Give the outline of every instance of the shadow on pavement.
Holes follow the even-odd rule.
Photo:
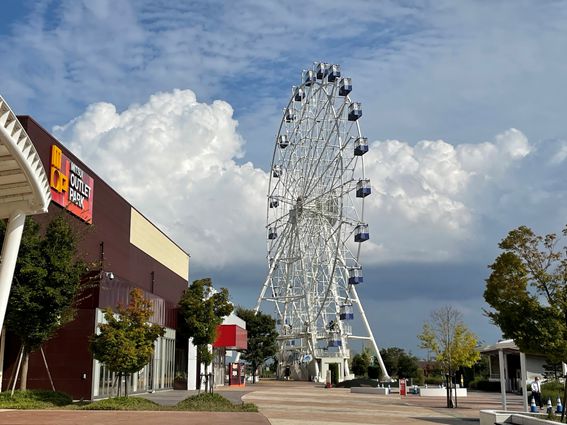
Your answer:
[[[458,418],[436,417],[415,417],[415,419],[426,422],[438,423],[439,424],[454,425],[467,424],[467,425],[480,422],[480,419],[476,418]]]

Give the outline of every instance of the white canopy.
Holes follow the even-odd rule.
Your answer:
[[[51,197],[48,180],[40,158],[36,151],[34,146],[21,124],[4,99],[0,95],[0,219],[8,219],[6,230],[2,247],[0,263],[0,333],[2,329],[24,224],[26,215],[42,213],[47,212]]]
[[[0,218],[9,218],[13,212],[18,211],[28,215],[47,212],[48,206],[51,199],[49,184],[44,168],[33,144],[21,124],[4,99],[0,95]]]

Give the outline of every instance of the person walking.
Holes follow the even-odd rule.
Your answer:
[[[531,385],[531,390],[532,396],[535,400],[536,406],[537,404],[541,410],[543,407],[541,395],[541,384],[537,375]]]

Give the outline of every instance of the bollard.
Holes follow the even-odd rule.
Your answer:
[[[536,413],[537,411],[537,407],[535,402],[535,398],[533,396],[531,400],[530,411],[532,413]]]
[[[556,413],[558,413],[559,414],[563,412],[563,409],[560,397],[558,395],[557,402]]]
[[[548,398],[547,405],[547,409],[546,409],[548,414],[551,414],[553,410],[552,407],[552,403],[550,398]]]

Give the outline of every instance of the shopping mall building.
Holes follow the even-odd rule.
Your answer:
[[[38,221],[44,223],[66,208],[71,218],[85,228],[79,254],[89,263],[97,265],[88,277],[90,289],[81,297],[76,319],[64,327],[43,346],[46,363],[39,351],[31,354],[28,375],[28,388],[50,389],[49,370],[56,390],[68,393],[75,399],[90,399],[110,396],[115,384],[113,374],[93,358],[89,350],[89,339],[103,319],[102,309],[128,303],[128,295],[132,288],[140,288],[153,303],[154,315],[151,321],[165,327],[165,334],[156,342],[154,355],[150,363],[141,371],[133,375],[129,386],[133,392],[138,392],[173,388],[175,379],[182,385],[186,385],[188,360],[187,339],[181,339],[177,333],[177,304],[183,291],[188,285],[189,255],[60,143],[31,117],[22,115],[19,120],[33,143],[46,171],[51,189],[52,200],[47,214],[35,216]],[[0,368],[2,389],[6,389],[18,362],[19,342],[7,331],[3,336],[0,348]]]

